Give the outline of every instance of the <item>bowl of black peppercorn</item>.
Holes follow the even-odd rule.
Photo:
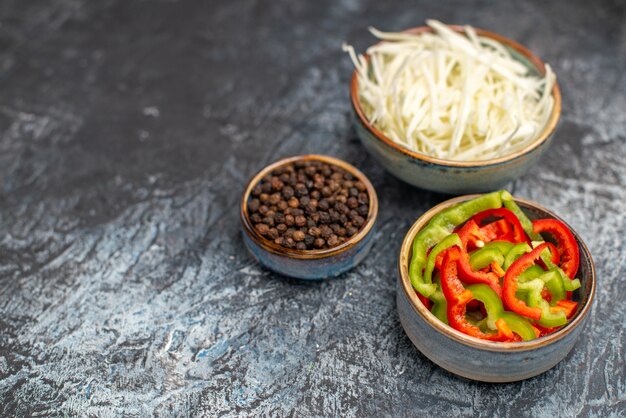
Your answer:
[[[378,210],[378,199],[374,188],[365,175],[353,166],[342,160],[322,155],[303,155],[282,159],[264,168],[251,179],[242,196],[240,212],[245,246],[254,258],[267,268],[283,275],[303,279],[321,279],[335,277],[354,267],[364,259],[371,248],[374,228]]]

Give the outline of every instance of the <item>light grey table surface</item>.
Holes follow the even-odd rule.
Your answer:
[[[624,416],[626,412],[625,320],[626,104],[626,4],[622,1],[516,2],[246,1],[58,1],[0,1],[0,415],[186,416]],[[584,237],[596,261],[599,289],[586,332],[563,362],[542,376],[514,384],[490,385],[459,379],[431,363],[413,347],[400,325],[395,306],[396,257],[405,232],[421,213],[447,197],[410,187],[383,171],[358,142],[349,122],[348,83],[352,67],[340,44],[348,40],[361,50],[374,41],[366,26],[395,31],[420,24],[432,17],[450,23],[467,23],[500,33],[521,42],[553,66],[564,94],[562,119],[551,151],[533,171],[507,187],[517,195],[538,202],[559,214]],[[257,170],[282,156],[318,152],[342,158],[362,169],[376,186],[381,203],[374,248],[365,263],[336,280],[308,283],[282,278],[264,270],[247,255],[241,240],[237,205],[246,180]]]

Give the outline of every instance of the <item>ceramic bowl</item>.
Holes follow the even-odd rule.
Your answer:
[[[378,200],[374,187],[364,174],[353,166],[341,160],[332,157],[320,155],[303,155],[282,159],[266,167],[254,176],[247,185],[241,201],[240,216],[242,224],[244,242],[247,248],[254,258],[267,268],[283,275],[301,279],[323,279],[337,276],[359,264],[365,257],[371,248],[373,240],[374,228],[378,210]],[[340,167],[365,184],[369,198],[369,212],[366,217],[364,224],[358,232],[343,243],[333,248],[316,250],[301,250],[285,248],[265,238],[255,230],[249,218],[247,205],[252,189],[265,176],[283,165],[304,160],[315,160]]]
[[[361,106],[358,93],[358,76],[355,70],[352,76],[350,92],[353,112],[353,122],[358,136],[369,153],[391,173],[403,181],[418,187],[439,192],[454,194],[482,192],[494,190],[521,176],[535,164],[546,151],[555,131],[561,112],[561,96],[559,86],[555,83],[552,93],[554,100],[552,113],[545,127],[532,142],[522,149],[507,156],[481,161],[468,162],[440,159],[412,151],[394,142],[369,122]],[[476,28],[478,35],[494,39],[504,45],[516,59],[529,68],[532,73],[545,74],[544,63],[527,49],[521,45],[498,34]],[[418,34],[433,31],[428,27],[424,26],[407,30],[408,33]],[[463,30],[461,26],[449,26],[459,32]]]
[[[552,368],[568,354],[579,337],[588,318],[595,293],[596,279],[593,261],[588,249],[579,236],[570,226],[580,249],[580,266],[577,276],[581,281],[581,288],[574,292],[573,298],[578,302],[577,311],[568,324],[554,333],[531,341],[506,343],[484,341],[459,332],[438,320],[420,301],[410,283],[408,267],[411,256],[411,247],[415,236],[430,220],[437,213],[455,204],[476,197],[472,195],[455,198],[439,204],[427,212],[416,221],[407,234],[402,245],[399,260],[399,274],[397,294],[397,306],[401,323],[405,331],[415,346],[429,359],[446,370],[469,379],[488,382],[510,382],[526,379],[540,374]],[[562,219],[535,203],[520,199],[514,199],[531,219],[550,218]]]

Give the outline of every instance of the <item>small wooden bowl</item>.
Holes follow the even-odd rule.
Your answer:
[[[595,294],[596,281],[595,268],[590,252],[578,234],[570,227],[579,247],[580,253],[580,265],[577,276],[581,281],[581,288],[574,292],[574,298],[578,303],[577,311],[568,324],[554,333],[531,341],[519,342],[490,342],[472,337],[458,331],[440,321],[420,302],[410,282],[408,268],[412,253],[412,244],[417,233],[426,226],[434,215],[456,204],[473,198],[478,195],[467,195],[448,200],[434,207],[419,218],[406,235],[400,251],[397,297],[397,307],[402,326],[414,345],[429,359],[446,370],[469,379],[487,382],[510,382],[526,379],[540,374],[552,368],[570,352],[581,333],[589,315]],[[515,198],[518,204],[531,219],[553,218],[563,221],[556,215],[534,202]]]
[[[452,194],[482,192],[494,190],[523,175],[535,164],[546,151],[556,129],[561,113],[561,95],[557,82],[552,89],[554,104],[551,115],[544,128],[530,144],[516,152],[502,157],[479,161],[457,161],[437,158],[410,150],[394,142],[368,120],[361,105],[358,90],[358,72],[354,70],[350,87],[353,122],[357,135],[368,152],[396,177],[408,183],[418,187],[439,192]],[[542,60],[520,44],[499,34],[476,28],[478,36],[490,38],[500,43],[511,52],[512,56],[536,74],[545,74],[545,66]],[[420,34],[434,31],[429,26],[422,26],[406,30],[407,33]],[[458,32],[463,32],[463,27],[451,25],[450,28]]]
[[[240,209],[240,216],[242,224],[244,242],[247,248],[254,258],[267,268],[283,275],[303,279],[323,279],[337,276],[359,264],[371,249],[375,223],[378,211],[378,200],[374,187],[364,174],[353,166],[341,160],[327,156],[311,154],[291,157],[280,160],[264,168],[253,177],[248,184],[243,194]],[[357,233],[341,244],[331,248],[315,250],[301,250],[286,248],[267,239],[258,233],[253,226],[249,218],[247,205],[252,189],[265,176],[282,166],[299,161],[312,161],[319,161],[339,167],[346,171],[365,184],[369,198],[369,210],[364,224]]]

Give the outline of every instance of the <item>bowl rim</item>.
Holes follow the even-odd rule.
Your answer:
[[[527,154],[547,141],[555,131],[561,115],[562,101],[558,80],[556,80],[552,90],[554,101],[553,109],[547,122],[543,129],[536,138],[522,149],[510,154],[501,157],[476,161],[458,161],[433,157],[426,154],[416,152],[396,143],[377,128],[367,119],[361,106],[358,91],[358,73],[356,69],[352,73],[350,88],[350,94],[352,107],[360,124],[364,126],[377,140],[399,152],[415,159],[428,163],[451,167],[466,168],[492,166],[505,163]],[[545,63],[528,49],[522,45],[502,35],[479,28],[474,28],[477,35],[490,38],[498,42],[524,56],[537,70],[541,75],[545,74]],[[428,26],[420,26],[407,29],[401,32],[415,34],[430,33],[434,30]],[[446,25],[457,32],[465,31],[462,25]],[[386,41],[382,41],[373,45],[377,45]],[[369,55],[365,54],[366,60]]]
[[[240,202],[240,217],[243,229],[247,236],[264,250],[271,253],[295,259],[309,260],[330,257],[345,252],[354,246],[367,236],[374,226],[378,211],[378,199],[374,187],[366,175],[352,165],[338,158],[319,154],[304,154],[280,159],[257,172],[248,182]],[[320,161],[332,165],[338,166],[365,184],[369,199],[369,210],[364,224],[357,233],[341,244],[334,247],[317,250],[300,250],[283,247],[260,235],[254,228],[248,214],[247,202],[255,185],[259,183],[262,178],[276,169],[290,163],[299,161]]]
[[[406,234],[401,246],[398,262],[399,277],[402,283],[402,290],[409,303],[417,314],[436,331],[453,340],[469,347],[495,352],[524,351],[530,351],[550,344],[562,339],[583,323],[590,309],[594,299],[596,287],[596,275],[594,262],[590,252],[583,240],[571,226],[551,211],[536,203],[522,198],[513,198],[516,202],[540,211],[564,223],[572,232],[576,239],[581,251],[589,261],[591,268],[591,273],[589,278],[591,285],[589,296],[575,317],[560,329],[546,336],[529,341],[515,342],[491,342],[469,336],[443,323],[422,304],[411,284],[408,271],[409,258],[414,238],[421,229],[427,225],[433,216],[452,205],[474,198],[482,194],[472,194],[457,197],[447,200],[435,206],[419,217]]]

